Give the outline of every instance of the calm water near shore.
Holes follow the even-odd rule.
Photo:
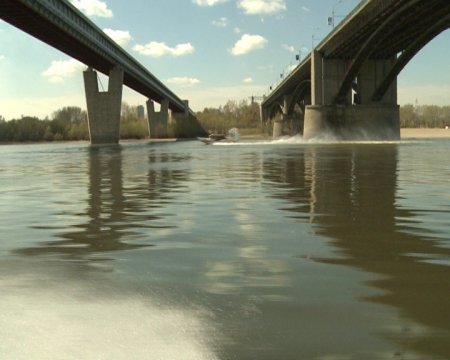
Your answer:
[[[109,147],[91,147],[86,143],[0,146],[0,359],[238,359],[315,359],[319,360],[364,359],[450,359],[450,139],[415,139],[392,143],[305,143],[293,138],[280,141],[258,141],[208,146],[196,141],[165,143],[130,143]]]

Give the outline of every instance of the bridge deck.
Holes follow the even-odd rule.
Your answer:
[[[450,0],[363,0],[325,39],[321,41],[315,49],[326,59],[343,59],[352,60],[356,58],[363,59],[361,52],[369,59],[388,59],[399,56],[407,50],[413,55],[430,40],[441,32],[450,27]],[[311,66],[310,55],[294,69],[262,103],[263,107],[268,108],[277,103],[282,103],[282,96],[293,92],[295,88],[300,82],[310,78],[311,74]],[[411,59],[405,56],[405,62]]]
[[[185,112],[185,103],[144,67],[112,40],[98,27],[66,0],[0,0],[0,18],[85,64],[94,68],[103,73],[108,75],[110,70],[116,66],[121,67],[124,71],[124,84],[150,99],[160,102],[165,99],[169,99],[169,106],[172,111]]]

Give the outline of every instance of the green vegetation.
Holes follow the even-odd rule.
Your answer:
[[[0,115],[0,142],[22,142],[55,141],[89,140],[89,133],[87,119],[87,112],[78,107],[65,107],[54,112],[51,120],[47,118],[42,120],[35,117],[25,116],[18,119],[14,119],[7,121]],[[148,137],[148,130],[147,119],[138,117],[134,108],[125,103],[122,105],[121,128],[121,138],[126,139],[143,139]]]
[[[272,129],[271,124],[265,124],[261,129],[258,104],[249,104],[245,101],[238,103],[229,101],[225,106],[214,109],[207,108],[201,112],[197,113],[198,119],[205,129],[211,132],[224,132],[233,127],[238,127],[240,131],[244,129],[258,129],[265,133],[271,133]],[[443,128],[450,125],[450,106],[441,106],[431,105],[415,106],[408,104],[400,107],[400,123],[402,128]]]
[[[222,107],[221,105],[218,109],[214,108],[206,108],[202,111],[197,113],[197,117],[200,123],[205,130],[211,133],[225,133],[230,129],[234,127],[238,128],[241,133],[244,133],[250,129],[258,129],[261,133],[260,113],[259,104],[255,103],[250,104],[246,101],[242,101],[239,103],[235,101],[229,101]]]
[[[3,118],[0,118],[0,141],[5,142],[48,141],[71,140],[85,140],[89,138],[87,126],[87,117],[86,112],[76,107],[65,107],[52,114],[53,120],[47,119],[41,120],[36,117],[27,116],[7,121]]]
[[[8,121],[0,115],[0,142],[22,142],[74,140],[89,140],[89,136],[86,111],[76,107],[64,107],[54,112],[51,119],[46,118],[42,120],[36,117],[26,116]],[[169,136],[178,137],[193,137],[202,132],[202,128],[209,132],[224,133],[234,127],[238,127],[241,134],[259,134],[272,132],[270,124],[266,124],[267,129],[261,127],[260,120],[259,105],[255,103],[228,101],[225,105],[218,108],[206,108],[202,111],[197,113],[197,120],[191,116],[188,121],[174,118],[169,129]],[[408,104],[400,107],[400,114],[401,128],[443,128],[450,125],[450,106],[439,106],[431,105],[415,106]],[[144,139],[148,137],[148,124],[146,118],[139,118],[134,108],[123,102],[121,121],[121,139]]]
[[[444,106],[428,105],[416,106],[409,104],[400,107],[400,124],[402,128],[445,128],[445,126],[450,126],[450,106]]]
[[[89,134],[87,118],[87,112],[77,107],[65,107],[53,113],[51,120],[47,118],[42,120],[36,117],[24,116],[19,119],[14,119],[7,121],[0,115],[0,142],[25,142],[89,140]],[[138,117],[136,109],[126,103],[122,103],[120,134],[120,139],[144,139],[148,138],[148,122],[147,118]],[[175,116],[169,125],[168,134],[171,137],[194,137],[205,132],[204,131],[198,121],[191,115],[187,121],[184,117],[179,120]]]
[[[122,111],[120,129],[120,139],[144,139],[148,137],[148,121],[146,117],[142,118],[138,117],[135,107],[132,107],[126,103],[122,103]]]

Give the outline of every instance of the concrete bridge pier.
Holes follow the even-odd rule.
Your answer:
[[[273,126],[273,136],[274,138],[282,136],[284,133],[284,129],[289,119],[289,116],[288,111],[290,103],[292,99],[292,95],[284,95],[283,98],[283,104],[281,107],[282,115],[281,113],[281,118],[277,119],[274,119]]]
[[[263,127],[265,123],[269,120],[269,113],[268,109],[262,106],[262,104],[261,103],[259,107],[260,113],[260,123],[261,127]]]
[[[305,139],[313,138],[325,132],[344,139],[367,139],[396,140],[400,138],[399,106],[397,104],[397,88],[395,80],[381,101],[372,101],[372,96],[391,67],[391,60],[367,60],[362,64],[356,77],[356,94],[353,100],[352,85],[343,91],[342,85],[350,65],[349,60],[331,59],[324,59],[319,52],[314,51],[311,56],[311,105],[305,107],[304,134]]]
[[[283,135],[283,130],[285,122],[285,121],[282,116],[282,118],[280,119],[275,119],[273,123],[273,137],[275,138],[279,137]]]
[[[169,115],[169,101],[165,98],[161,103],[161,107],[159,112],[155,111],[154,101],[148,100],[146,103],[147,108],[148,124],[150,138],[156,139],[169,137],[168,131]]]
[[[184,111],[175,112],[175,111],[172,112],[172,116],[170,122],[173,133],[172,135],[177,138],[194,138],[198,136],[205,136],[208,134],[202,127],[195,115],[190,113],[189,102],[188,100],[183,100],[184,104]]]
[[[105,144],[118,143],[120,135],[120,122],[122,95],[123,79],[124,73],[122,69],[116,68],[110,71],[109,78],[108,91],[104,92],[99,92],[98,85],[97,72],[90,68],[83,73],[84,79],[88,118],[88,124],[91,144]]]
[[[386,104],[376,104],[372,105],[315,105],[307,106],[305,111],[304,138],[309,139],[325,134],[335,136],[341,139],[348,140],[356,139],[365,140],[398,140],[400,136],[399,106]]]

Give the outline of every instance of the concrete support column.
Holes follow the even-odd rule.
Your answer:
[[[273,129],[273,137],[279,137],[283,135],[285,126],[288,121],[289,117],[288,111],[292,99],[292,95],[284,95],[283,98],[283,104],[281,108],[282,111],[281,118],[282,119],[274,120]]]
[[[345,95],[344,104],[335,105],[335,100],[346,74],[348,64],[346,60],[334,59],[324,59],[320,53],[313,51],[311,61],[311,105],[305,107],[304,132],[304,138],[309,139],[319,136],[324,133],[342,139],[363,139],[396,140],[400,138],[399,117],[399,108],[397,104],[397,95],[396,82],[392,85],[381,103],[372,103],[371,98],[379,83],[383,80],[391,65],[391,60],[367,60],[361,70],[358,77],[358,92],[360,96],[360,105],[352,105],[352,93],[350,89]]]
[[[311,105],[324,105],[323,94],[323,84],[322,61],[322,55],[318,51],[314,50],[311,54]]]
[[[260,106],[260,123],[262,127],[269,119],[269,110],[261,105]]]
[[[89,131],[91,144],[99,144],[118,143],[120,135],[120,121],[122,96],[123,78],[123,69],[116,68],[110,71],[108,88],[108,92],[100,92],[98,88],[97,72],[90,68],[83,73],[84,79],[88,118]]]
[[[361,68],[357,78],[357,87],[360,104],[370,104],[372,101],[372,97],[377,88],[385,78],[388,73],[395,62],[395,58],[383,60],[366,60]],[[389,88],[380,103],[397,105],[397,81],[395,80]]]
[[[327,105],[333,103],[340,88],[342,82],[346,74],[348,64],[346,60],[336,59],[325,59],[320,52],[314,50],[311,56],[311,105]],[[350,90],[346,96],[347,103],[351,104],[351,92]]]
[[[150,139],[151,138],[155,139],[160,138],[168,138],[168,131],[169,109],[169,101],[165,98],[161,103],[161,107],[159,112],[156,113],[154,103],[151,99],[146,102],[147,109],[148,123]]]
[[[173,136],[177,138],[186,138],[190,132],[190,125],[191,127],[189,116],[189,104],[188,100],[183,100],[184,104],[184,111],[180,112],[172,112],[172,117],[171,115],[170,121],[171,127],[173,131]]]
[[[171,128],[173,132],[172,136],[179,138],[194,138],[198,136],[206,136],[207,132],[203,129],[195,115],[191,114],[188,100],[183,100],[184,104],[184,112],[172,112],[171,124]]]
[[[345,77],[348,65],[347,61],[338,59],[328,59],[323,61],[323,101],[323,105],[328,105],[334,103],[342,83]],[[349,90],[345,95],[345,104],[352,104],[352,92],[350,88]]]
[[[273,123],[273,137],[276,138],[282,136],[283,134],[284,120],[282,119],[275,119]]]
[[[184,115],[187,119],[189,116],[189,100],[183,100],[184,106]]]
[[[306,94],[304,98],[304,104],[305,106],[313,104],[312,103],[311,95],[310,94]]]

